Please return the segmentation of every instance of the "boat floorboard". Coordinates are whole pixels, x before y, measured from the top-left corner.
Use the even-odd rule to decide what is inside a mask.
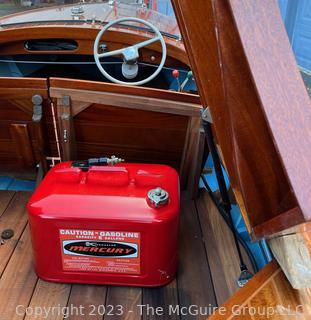
[[[0,320],[29,319],[105,319],[206,319],[206,315],[192,316],[175,313],[169,315],[169,306],[187,307],[194,305],[211,308],[222,303],[237,290],[236,279],[239,272],[237,256],[234,249],[231,232],[224,224],[215,207],[206,192],[196,201],[182,199],[181,214],[179,268],[177,278],[167,286],[156,288],[143,288],[69,284],[49,283],[37,278],[34,272],[32,262],[31,241],[25,206],[30,195],[29,192],[0,191],[0,231],[9,228],[14,230],[14,237],[0,246]],[[154,309],[137,306],[163,307],[163,314],[154,314]],[[123,305],[123,315],[118,315],[119,311],[117,305]],[[64,313],[70,310],[71,315],[67,317]],[[106,315],[102,314],[106,305]],[[39,313],[47,312],[48,316]]]

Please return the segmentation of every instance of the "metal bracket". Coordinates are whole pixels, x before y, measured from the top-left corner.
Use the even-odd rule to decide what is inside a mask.
[[[63,137],[64,143],[67,143],[68,141],[68,132],[65,128],[63,131]]]
[[[70,98],[69,96],[65,96],[61,98],[62,111],[61,118],[63,120],[69,120],[70,118],[71,112],[70,107],[71,109],[70,102]]]
[[[202,121],[206,122],[213,123],[212,118],[210,111],[208,107],[203,107],[202,111],[201,112],[201,117]]]
[[[42,107],[43,99],[41,95],[34,95],[32,98],[33,108],[33,112],[32,121],[35,122],[40,122],[42,119]]]

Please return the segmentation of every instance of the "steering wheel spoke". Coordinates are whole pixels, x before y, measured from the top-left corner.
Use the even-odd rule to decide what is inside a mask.
[[[99,53],[97,55],[99,59],[112,56],[121,55],[123,52],[124,48],[115,50],[109,52]]]
[[[135,48],[139,49],[143,47],[147,46],[155,42],[160,41],[160,37],[155,37],[151,39],[148,39],[148,40],[135,44],[134,47],[137,47]]]
[[[109,80],[115,83],[129,85],[142,85],[150,81],[156,77],[160,72],[165,64],[166,56],[166,45],[163,37],[159,30],[154,26],[150,23],[141,19],[128,17],[130,18],[122,18],[111,22],[104,26],[102,30],[98,34],[95,40],[94,45],[94,58],[97,66],[101,73]],[[126,78],[131,79],[131,77],[126,77],[129,75],[123,73],[123,70],[129,70],[128,68],[133,65],[132,63],[137,61],[139,56],[138,49],[145,47],[157,41],[160,41],[162,49],[162,56],[161,61],[154,73],[145,79],[140,81],[135,82],[131,82],[121,81],[113,77],[105,71],[100,61],[100,59],[113,56],[122,55],[124,62],[122,68],[122,73]],[[125,21],[129,21],[138,23],[143,24],[147,26],[155,33],[155,37],[149,39],[136,44],[132,45],[128,47],[115,50],[108,52],[98,53],[98,49],[100,41],[104,33],[110,28],[114,25]],[[136,76],[134,73],[134,77]],[[137,69],[136,72],[137,75]]]

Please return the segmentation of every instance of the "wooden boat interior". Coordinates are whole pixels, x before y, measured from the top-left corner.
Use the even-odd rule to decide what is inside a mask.
[[[15,231],[11,240],[2,241],[0,248],[0,319],[44,319],[43,315],[29,312],[39,306],[56,312],[46,319],[208,319],[267,319],[257,309],[263,307],[268,309],[270,319],[292,319],[292,309],[299,319],[310,319],[311,289],[311,199],[311,135],[310,131],[311,115],[310,101],[300,76],[275,2],[270,0],[206,1],[171,0],[176,16],[169,17],[144,6],[108,1],[42,7],[0,17],[0,177],[11,177],[39,184],[50,168],[61,161],[81,160],[115,155],[129,162],[166,164],[176,169],[180,176],[181,210],[179,245],[179,264],[177,276],[169,285],[157,288],[146,288],[54,283],[39,279],[33,269],[31,243],[26,206],[32,191],[14,189],[0,190],[0,233],[7,228]],[[202,184],[201,175],[211,150],[202,127],[202,113],[206,112],[222,163],[230,178],[230,199],[239,207],[252,240],[267,239],[275,259],[257,273],[247,250],[240,242],[239,246],[248,270],[256,275],[241,289],[236,285],[241,269],[233,232],[220,214],[219,191],[206,190]],[[101,65],[111,77],[128,84],[115,83],[105,77],[94,61],[94,43],[100,31],[111,22],[126,17],[143,19],[160,30],[166,46],[166,60],[156,77],[141,85],[131,84],[151,77],[161,64],[164,52],[160,42],[153,42],[139,49],[138,74],[134,79],[127,78],[124,68],[134,64],[116,56],[108,56]],[[156,35],[144,25],[132,21],[115,24],[105,32],[96,49],[98,54],[126,48],[151,39]],[[91,318],[91,309],[85,309],[85,314],[64,314],[71,308],[81,306],[97,310]],[[116,314],[118,305],[123,305],[124,313]],[[178,306],[178,312],[170,313],[170,306]],[[163,315],[153,311],[158,307],[163,307]],[[111,313],[101,314],[103,308]]]

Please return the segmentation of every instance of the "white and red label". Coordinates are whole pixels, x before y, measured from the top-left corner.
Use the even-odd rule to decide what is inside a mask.
[[[110,231],[92,230],[62,229],[59,232],[61,245],[63,269],[66,271],[71,271],[100,272],[130,274],[140,274],[140,233],[136,232]]]

